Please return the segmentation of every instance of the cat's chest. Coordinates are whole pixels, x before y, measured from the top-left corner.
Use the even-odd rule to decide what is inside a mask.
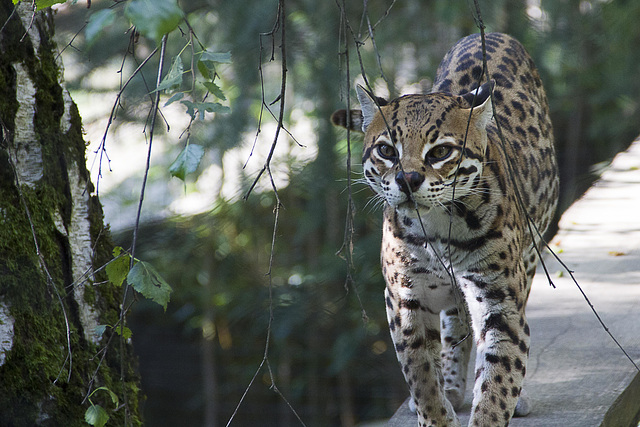
[[[476,267],[488,258],[502,239],[502,231],[494,230],[484,224],[473,228],[469,227],[464,217],[451,215],[447,211],[418,213],[410,210],[386,210],[384,217],[381,256],[384,265],[395,266],[395,270],[411,276],[428,274],[436,278],[450,279],[451,271],[465,271]]]

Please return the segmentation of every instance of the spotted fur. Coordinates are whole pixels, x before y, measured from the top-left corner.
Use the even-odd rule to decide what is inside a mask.
[[[486,55],[490,80],[479,86],[482,70],[481,38],[478,34],[461,39],[446,55],[439,67],[431,94],[406,95],[382,105],[358,87],[362,111],[352,111],[352,125],[361,125],[364,135],[363,167],[365,178],[373,190],[385,200],[381,263],[386,284],[385,297],[389,325],[397,356],[414,401],[420,426],[460,426],[455,410],[462,405],[472,338],[477,346],[475,378],[470,426],[506,426],[515,412],[528,413],[528,403],[520,399],[530,345],[530,332],[524,312],[538,258],[535,248],[554,215],[558,194],[558,176],[546,95],[533,61],[518,41],[501,33],[486,34]],[[341,122],[346,123],[345,112],[334,114],[334,123]],[[500,125],[506,144],[500,142],[496,120]]]

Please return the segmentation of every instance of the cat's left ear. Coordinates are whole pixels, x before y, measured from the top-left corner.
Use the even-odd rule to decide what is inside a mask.
[[[473,108],[473,114],[476,118],[476,124],[478,128],[485,128],[493,116],[493,109],[491,100],[491,96],[496,84],[495,80],[492,79],[478,88],[461,95],[461,96],[466,102],[469,109]]]

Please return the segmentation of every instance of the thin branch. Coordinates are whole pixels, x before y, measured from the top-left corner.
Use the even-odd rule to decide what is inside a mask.
[[[282,205],[273,177],[270,163],[277,143],[280,130],[284,129],[285,94],[286,86],[286,19],[285,0],[279,0],[276,19],[273,28],[270,32],[260,34],[260,64],[259,69],[262,88],[262,105],[256,138],[260,130],[263,108],[268,108],[265,101],[262,68],[262,54],[263,50],[262,37],[268,36],[272,38],[272,45],[271,60],[274,60],[275,48],[275,34],[279,29],[281,38],[280,43],[280,51],[282,59],[281,86],[280,94],[276,100],[280,102],[280,107],[277,126],[269,154],[263,167],[244,197],[245,201],[265,171],[268,175],[276,200],[274,211],[274,222],[267,276],[269,292],[269,316],[263,358],[227,423],[227,427],[231,424],[255,380],[266,364],[271,382],[271,388],[286,404],[301,424],[305,425],[296,411],[278,388],[269,361],[269,353],[274,312],[273,287],[272,274],[280,212]]]
[[[277,126],[272,144],[268,155],[264,165],[254,180],[244,197],[245,201],[251,193],[263,174],[269,167],[276,148],[280,132],[284,127],[283,123],[284,121],[285,106],[287,66],[286,51],[286,27],[285,4],[284,0],[279,0],[277,19],[271,32],[264,34],[274,37],[276,32],[279,28],[281,37],[280,43],[281,61],[281,89],[278,97],[280,104],[280,108]],[[275,43],[272,40],[272,53],[271,58],[275,57],[273,51]],[[262,78],[262,66],[260,65],[261,80]],[[264,98],[264,91],[263,94],[263,104],[265,103]],[[259,35],[262,39],[263,34]]]
[[[135,253],[141,214],[144,197],[150,164],[155,126],[159,106],[160,92],[156,90],[155,95],[155,99],[152,108],[147,157],[138,206],[132,240],[130,264],[130,270],[134,267],[135,259]],[[157,76],[156,88],[161,84],[167,41],[167,35],[165,34],[162,39],[161,44],[161,48]],[[129,411],[125,380],[125,370],[123,361],[120,366],[121,370],[121,378],[123,389],[125,412],[125,427],[127,424]],[[123,292],[122,303],[122,307],[125,307],[128,293],[131,285],[127,282]],[[123,357],[125,340],[124,334],[120,334],[120,347],[121,357]],[[121,309],[120,318],[120,323],[124,325],[125,312]]]
[[[374,33],[374,29],[371,24],[367,9],[368,0],[364,0],[364,7],[363,14],[366,20],[367,26],[367,30],[373,46],[377,61],[380,73],[380,75],[385,82],[388,82],[383,70],[381,56],[375,40]]]
[[[58,59],[64,52],[67,48],[72,47],[77,50],[80,50],[74,46],[73,47],[73,43],[77,36],[84,30],[87,25],[86,21],[78,30],[73,36],[69,42],[59,51],[54,60],[54,62],[58,60]]]
[[[226,427],[230,426],[237,413],[248,393],[255,380],[266,362],[266,358],[263,357],[261,362],[255,372],[239,401],[226,425]],[[268,331],[267,339],[268,340],[269,335],[269,331]]]
[[[387,18],[390,13],[391,10],[395,4],[397,0],[393,0],[385,12],[374,25],[373,24],[372,30],[376,30],[375,29],[383,20]]]
[[[115,100],[100,144],[95,152],[96,156],[99,152],[99,157],[98,176],[96,184],[96,193],[98,190],[99,181],[102,175],[102,163],[103,155],[107,156],[107,159],[110,163],[106,150],[106,142],[109,129],[115,118],[117,108],[120,104],[120,100],[123,93],[127,86],[153,56],[154,56],[158,49],[156,47],[143,61],[130,76],[118,92]],[[95,163],[95,156],[91,168],[92,169]]]
[[[34,22],[36,13],[37,11],[37,7],[36,0],[32,0],[31,6],[32,8],[32,14],[30,22],[27,28],[25,28],[25,32],[21,38],[19,42],[23,42],[32,26]],[[34,49],[36,48],[34,45]]]
[[[353,200],[352,179],[352,168],[351,159],[352,155],[351,144],[351,114],[347,113],[347,156],[346,162],[347,174],[347,190],[348,196],[346,217],[345,220],[345,228],[342,247],[338,250],[337,254],[344,254],[346,266],[345,289],[347,292],[352,285],[361,310],[363,322],[368,323],[368,317],[359,293],[355,285],[352,273],[354,269],[353,256],[353,243],[355,231],[354,226],[355,208],[355,204]],[[347,26],[346,7],[345,0],[340,3],[336,2],[340,10],[341,15],[340,40],[343,40],[344,48],[340,55],[344,56],[344,62],[346,66],[345,87],[347,112],[351,111],[350,80],[349,43],[347,37],[346,24]]]
[[[100,359],[90,379],[87,387],[87,391],[81,403],[84,404],[92,393],[93,391],[93,385],[97,377],[98,373],[107,354],[112,341],[118,334],[115,332],[121,323],[120,317],[115,324],[111,326],[113,333],[109,337],[106,343],[95,355],[101,354]],[[123,310],[125,318],[126,316],[134,302],[135,301],[130,301],[127,306]],[[95,357],[90,359],[92,360],[96,357]]]
[[[280,26],[280,8],[278,8],[275,22],[271,31],[259,34],[259,63],[258,70],[261,89],[261,106],[258,120],[256,133],[251,150],[243,168],[246,168],[247,165],[252,156],[257,143],[258,137],[261,132],[263,113],[265,108],[270,110],[265,100],[264,77],[263,71],[262,54],[264,50],[263,41],[263,37],[271,37],[271,56],[269,61],[275,61],[275,34]],[[279,96],[276,100],[281,99]]]
[[[18,5],[14,5],[14,8],[13,8],[11,13],[0,29],[0,34],[3,32],[6,26],[14,15],[16,14],[17,6]]]
[[[267,328],[263,357],[259,365],[251,379],[226,425],[227,427],[231,424],[245,399],[252,385],[265,364],[267,365],[271,383],[271,388],[286,404],[301,424],[304,426],[305,424],[293,407],[278,388],[275,381],[275,377],[272,371],[269,360],[269,352],[271,339],[272,325],[274,317],[273,290],[273,285],[272,274],[275,251],[275,246],[279,221],[279,216],[282,205],[269,167],[267,166],[267,171],[276,199],[274,211],[274,222],[268,268],[266,275],[268,278],[269,300],[269,318]]]

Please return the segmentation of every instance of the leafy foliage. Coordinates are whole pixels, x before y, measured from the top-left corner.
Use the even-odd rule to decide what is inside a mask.
[[[113,405],[117,408],[119,403],[119,399],[117,395],[105,386],[99,387],[94,390],[89,397],[90,406],[87,409],[85,413],[85,421],[89,424],[96,427],[102,427],[106,425],[110,417],[107,411],[103,407],[92,402],[91,398],[95,393],[99,391],[103,391],[107,393],[111,399]]]
[[[183,19],[184,15],[176,0],[133,0],[126,5],[125,14],[140,33],[153,40],[158,44],[164,35],[173,31]]]
[[[65,0],[35,0],[36,10],[40,10],[57,4],[64,3],[67,1]],[[22,0],[12,0],[14,5],[16,5]]]
[[[123,253],[123,249],[120,247],[115,247],[113,251],[114,259],[109,263],[105,267],[106,272],[109,279],[112,284],[118,287],[120,287],[126,278],[129,271],[130,259],[130,255]]]
[[[133,288],[147,298],[160,305],[166,310],[172,289],[169,285],[156,270],[151,264],[142,261],[138,261],[129,272],[127,276],[127,280],[131,284]]]
[[[98,405],[92,404],[87,409],[85,413],[85,421],[89,424],[93,426],[99,427],[103,427],[109,421],[109,416],[105,409]]]
[[[191,144],[186,146],[169,168],[170,174],[184,181],[187,174],[195,172],[199,164],[201,159],[204,154],[204,150],[202,146],[194,144]]]
[[[114,259],[105,266],[105,269],[110,282],[115,286],[121,287],[126,277],[127,281],[134,289],[145,297],[161,305],[165,310],[169,301],[172,290],[170,286],[162,277],[151,264],[135,259],[131,269],[131,256],[123,251],[122,247],[116,246],[113,251]],[[96,335],[102,335],[105,325],[101,325],[99,330],[96,330]],[[121,327],[115,329],[119,334],[123,333]],[[131,335],[130,331],[125,334]]]
[[[183,63],[180,56],[178,54],[174,59],[170,71],[164,78],[158,86],[155,91],[165,91],[169,93],[179,89],[182,84],[183,80],[183,76],[184,70]]]
[[[220,103],[214,102],[194,102],[183,100],[181,103],[187,107],[187,114],[194,118],[199,117],[200,120],[204,120],[204,116],[206,112],[213,113],[219,112],[222,113],[227,113],[230,111],[229,107],[221,105]]]
[[[115,22],[117,15],[114,9],[109,8],[100,10],[90,15],[85,30],[85,37],[86,43],[90,46],[97,40],[107,27],[111,26]]]

